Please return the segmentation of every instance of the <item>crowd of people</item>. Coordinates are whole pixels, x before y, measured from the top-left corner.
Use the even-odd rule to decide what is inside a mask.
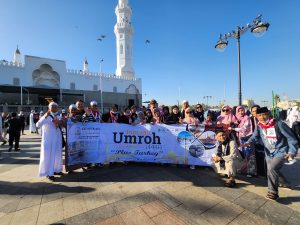
[[[300,112],[295,106],[287,115],[287,123],[281,120],[273,118],[267,108],[254,105],[248,111],[244,106],[231,107],[225,104],[219,112],[204,110],[201,104],[197,104],[193,109],[187,101],[183,101],[181,107],[175,105],[171,107],[165,106],[158,106],[157,100],[151,100],[148,108],[144,107],[131,106],[120,112],[118,105],[113,104],[109,112],[101,114],[96,101],[91,101],[87,108],[83,101],[79,100],[74,104],[70,105],[68,111],[62,110],[60,114],[58,103],[52,102],[48,105],[49,109],[46,113],[41,112],[37,115],[32,111],[29,117],[29,129],[31,133],[42,133],[42,138],[39,173],[40,176],[46,176],[51,180],[55,179],[54,175],[61,175],[63,167],[62,160],[62,148],[65,144],[63,133],[67,121],[78,122],[121,123],[132,125],[143,124],[186,124],[197,125],[204,124],[207,130],[212,130],[216,132],[216,140],[220,143],[217,152],[212,155],[213,167],[216,172],[224,174],[228,177],[224,185],[231,188],[236,186],[235,178],[237,173],[245,174],[249,177],[260,175],[266,175],[268,179],[268,193],[266,197],[273,200],[278,199],[278,186],[289,188],[292,187],[279,171],[287,159],[292,163],[298,151],[297,135],[299,137]],[[15,141],[15,151],[19,151],[19,143],[20,135],[24,134],[25,118],[21,111],[20,114],[12,113],[9,117],[2,114],[2,133],[1,138],[4,145],[6,141],[6,133],[9,133],[9,151],[11,151]],[[84,165],[83,168],[89,167],[92,165]],[[191,169],[196,168],[191,164]]]

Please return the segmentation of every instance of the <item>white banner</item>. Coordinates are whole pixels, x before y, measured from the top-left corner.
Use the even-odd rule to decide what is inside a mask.
[[[133,126],[124,124],[98,123],[69,123],[67,131],[67,164],[72,165],[86,163],[103,163],[125,161],[165,163],[193,165],[207,166],[211,165],[211,155],[217,151],[215,133],[211,131],[204,132],[204,127],[200,126],[189,126],[187,131],[187,125],[152,125],[150,124]]]

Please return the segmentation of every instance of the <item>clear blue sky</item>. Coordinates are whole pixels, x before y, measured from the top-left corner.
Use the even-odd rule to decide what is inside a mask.
[[[300,47],[299,43],[300,33],[300,1],[296,0],[229,0],[225,1],[217,0],[129,0],[133,13],[132,21],[135,31],[133,39],[133,65],[137,76],[143,79],[143,100],[156,99],[161,103],[168,104],[176,104],[177,100],[189,99],[190,103],[206,102],[202,96],[212,96],[208,103],[218,104],[225,96],[229,104],[237,104],[237,48],[235,39],[230,40],[225,52],[221,53],[214,49],[218,36],[233,30],[238,26],[243,26],[252,21],[259,13],[263,14],[263,19],[271,24],[268,32],[261,38],[254,37],[250,31],[243,35],[241,41],[242,85],[243,99],[253,99],[261,105],[263,100],[271,102],[272,89],[283,98],[287,95],[288,99],[300,98],[300,56]],[[65,60],[69,69],[82,69],[82,62],[86,56],[89,62],[90,71],[98,72],[100,59],[104,59],[103,72],[114,74],[116,67],[116,57],[115,36],[113,30],[116,20],[114,12],[118,0],[0,0],[0,59],[11,60],[17,43],[22,54]],[[106,39],[102,42],[95,40],[102,34],[108,35]],[[150,44],[145,44],[146,39],[152,40]]]

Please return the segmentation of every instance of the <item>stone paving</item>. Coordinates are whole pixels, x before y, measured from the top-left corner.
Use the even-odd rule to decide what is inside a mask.
[[[262,177],[256,178],[239,177],[237,188],[231,189],[224,187],[222,178],[210,169],[202,167],[195,170],[183,167],[177,167],[173,165],[157,165],[149,163],[140,164],[136,163],[122,164],[115,164],[86,172],[79,170],[72,174],[57,177],[56,182],[51,182],[44,178],[37,177],[39,156],[40,136],[27,133],[21,140],[21,153],[7,152],[7,145],[0,148],[0,225],[49,224],[86,225],[90,224],[105,225],[150,225],[217,224],[299,224],[300,218],[300,176],[298,172],[300,168],[300,158],[294,166],[284,166],[284,172],[296,187],[294,191],[281,189],[279,202],[270,201],[265,199],[266,189],[266,179]]]

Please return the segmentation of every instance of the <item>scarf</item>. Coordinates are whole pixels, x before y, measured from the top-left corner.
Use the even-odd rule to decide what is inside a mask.
[[[274,145],[277,141],[278,138],[276,134],[275,125],[275,119],[271,119],[265,124],[258,122],[258,127],[259,125],[262,129],[263,134],[265,138],[266,138],[269,143],[269,144]]]
[[[118,120],[119,116],[118,112],[116,112],[110,111],[111,124],[112,123],[118,123]]]
[[[274,128],[275,124],[275,120],[273,119],[270,120],[266,122],[268,123],[264,124],[260,122],[258,122],[258,124],[261,128],[265,129]]]

